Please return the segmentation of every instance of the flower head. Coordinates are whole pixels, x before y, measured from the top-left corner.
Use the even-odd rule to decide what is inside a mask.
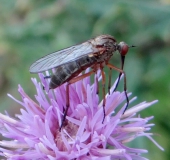
[[[102,122],[103,118],[103,113],[102,102],[99,103],[99,97],[96,93],[97,89],[96,83],[90,85],[90,78],[86,78],[71,85],[70,86],[70,105],[64,125],[60,133],[59,128],[62,122],[63,108],[65,108],[66,97],[65,96],[65,84],[53,90],[48,90],[49,83],[49,79],[44,79],[44,74],[39,74],[41,82],[40,84],[35,78],[32,79],[38,94],[35,96],[36,102],[29,97],[24,91],[20,85],[18,89],[23,101],[16,100],[13,96],[9,95],[9,96],[22,106],[21,113],[15,117],[10,117],[7,113],[6,115],[0,114],[0,124],[1,126],[0,133],[9,140],[0,141],[0,155],[12,160],[17,159],[48,159],[52,160],[61,159],[67,160],[68,159],[91,160],[128,159],[128,160],[135,159],[142,160],[146,159],[141,156],[142,153],[147,153],[147,150],[143,149],[130,148],[125,144],[139,137],[143,136],[147,137],[156,144],[159,148],[163,150],[151,137],[153,134],[149,132],[149,131],[153,125],[148,123],[154,116],[142,118],[136,113],[156,103],[157,101],[141,103],[129,109],[123,114],[125,103],[125,97],[124,92],[121,93],[117,91],[112,93],[114,89],[114,84],[110,93],[106,95],[106,104],[105,108],[106,112],[106,117],[103,124]],[[131,98],[130,103],[136,99],[137,98]],[[43,90],[42,83],[43,85],[45,90]]]

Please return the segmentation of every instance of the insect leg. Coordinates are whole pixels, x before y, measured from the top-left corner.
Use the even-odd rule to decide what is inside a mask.
[[[121,70],[123,70],[125,58],[125,56],[121,56]],[[113,92],[117,89],[120,79],[120,78],[122,74],[120,71],[118,78],[118,80],[117,80],[115,88]]]
[[[44,80],[45,79],[51,78],[51,74],[50,76],[44,76]]]
[[[111,82],[111,80],[112,68],[109,68],[109,77],[108,88],[108,92],[110,96],[110,94]]]
[[[102,122],[103,123],[106,115],[105,112],[105,106],[106,102],[105,95],[105,80],[106,82],[105,78],[105,74],[103,70],[103,67],[100,67],[101,71],[102,79],[102,85],[103,99],[103,112],[104,116]]]
[[[124,89],[126,100],[127,101],[126,106],[123,113],[125,112],[129,104],[129,99],[127,95],[127,91],[126,82],[126,76],[125,72],[121,69],[120,69],[115,66],[111,64],[107,64],[108,67],[118,71],[119,72],[124,75]]]
[[[118,80],[117,81],[114,89],[113,92],[117,89],[120,79],[120,78],[122,74],[123,73],[119,73]]]
[[[63,125],[66,118],[67,113],[70,105],[69,92],[69,85],[73,84],[74,83],[87,77],[90,76],[90,75],[95,73],[95,70],[93,70],[89,72],[74,78],[70,80],[66,86],[66,109],[65,109],[61,124],[61,125],[59,129],[61,132],[61,129]]]
[[[96,86],[97,84],[96,88],[97,86],[96,94],[99,94],[99,85],[97,72],[96,71],[95,79],[96,81]]]
[[[45,79],[51,78],[51,75],[47,76],[44,76],[44,80]],[[43,90],[45,90],[45,88],[46,87],[42,86]]]

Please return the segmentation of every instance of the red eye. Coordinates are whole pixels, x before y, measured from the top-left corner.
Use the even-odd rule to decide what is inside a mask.
[[[121,55],[124,56],[127,54],[129,48],[127,44],[125,42],[121,42],[118,44],[119,48],[118,49]]]

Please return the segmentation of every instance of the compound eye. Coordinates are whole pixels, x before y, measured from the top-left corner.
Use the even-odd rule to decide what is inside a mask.
[[[123,56],[125,56],[127,53],[129,48],[127,44],[124,42],[120,42],[118,45],[118,49],[120,54]]]

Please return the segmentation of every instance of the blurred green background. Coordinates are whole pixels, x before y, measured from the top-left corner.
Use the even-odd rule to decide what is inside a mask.
[[[127,76],[127,86],[129,92],[133,92],[133,96],[139,97],[133,105],[142,101],[150,101],[158,99],[159,103],[141,112],[141,116],[149,116],[154,115],[152,122],[156,124],[152,131],[157,136],[153,136],[166,151],[162,152],[152,142],[145,138],[140,139],[130,145],[134,147],[145,148],[149,150],[149,154],[143,155],[152,160],[169,160],[170,154],[170,144],[168,140],[170,135],[170,45],[170,0],[145,0],[141,1],[137,0],[77,0],[47,0],[49,1],[42,0],[38,1],[28,0],[1,0],[0,9],[0,111],[4,113],[5,109],[11,114],[19,113],[20,106],[11,99],[7,97],[7,92],[20,99],[17,89],[19,83],[30,97],[34,98],[35,89],[30,79],[32,77],[37,77],[36,73],[33,75],[29,73],[29,66],[40,57],[52,52],[87,40],[93,37],[103,34],[108,34],[113,35],[118,41],[124,41],[131,45],[138,46],[135,48],[131,48],[126,58],[125,69]],[[111,62],[120,67],[119,54],[115,54]],[[116,78],[119,74],[114,72],[113,77]],[[121,84],[119,89],[123,90]]]

